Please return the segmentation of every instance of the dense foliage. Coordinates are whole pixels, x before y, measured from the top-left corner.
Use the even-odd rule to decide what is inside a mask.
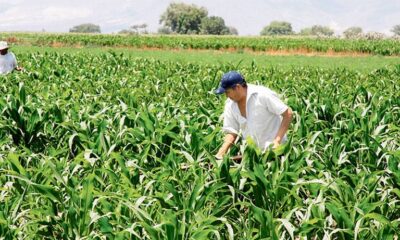
[[[97,25],[90,23],[84,23],[86,24],[82,24],[72,27],[69,31],[69,32],[74,33],[101,33],[101,30],[99,25]]]
[[[261,68],[254,64],[239,69],[250,82],[264,84],[278,91],[295,112],[295,117],[289,133],[289,143],[276,150],[261,154],[250,142],[244,149],[244,160],[240,163],[233,163],[227,158],[217,163],[213,157],[221,141],[221,115],[224,99],[212,94],[222,73],[235,67],[228,65],[199,65],[188,63],[163,62],[114,54],[46,54],[21,54],[20,61],[26,68],[25,72],[1,76],[0,163],[0,236],[6,239],[26,238],[31,239],[115,238],[121,239],[287,239],[302,236],[311,239],[390,239],[399,235],[400,211],[400,168],[400,66],[380,69],[364,75],[347,69],[324,70],[310,67],[287,70],[272,68]],[[231,154],[240,150],[236,147]]]
[[[306,35],[323,36],[332,36],[334,33],[334,31],[330,28],[326,26],[316,25],[313,26],[309,28],[302,29],[300,32],[301,35]]]
[[[351,28],[347,28],[343,33],[344,37],[349,39],[353,38],[357,38],[361,36],[363,33],[363,31],[361,27],[349,27]]]
[[[193,4],[177,3],[171,3],[168,7],[166,11],[161,15],[160,19],[160,23],[162,23],[164,27],[170,28],[173,32],[181,34],[196,34],[200,33],[201,28],[202,20],[207,17],[208,13],[207,9],[203,7],[199,7]]]
[[[294,33],[294,32],[290,23],[289,22],[279,21],[272,21],[269,25],[265,26],[261,32],[260,35],[293,35]]]

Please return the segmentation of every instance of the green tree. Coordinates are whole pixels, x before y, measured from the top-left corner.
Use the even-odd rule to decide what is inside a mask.
[[[300,34],[303,35],[324,36],[332,36],[334,33],[334,31],[328,27],[319,25],[315,25],[310,28],[305,28],[300,31]]]
[[[207,17],[203,18],[201,24],[200,28],[201,30],[201,34],[220,35],[225,35],[230,34],[230,31],[228,27],[226,26],[223,18],[215,16],[210,16],[212,17]]]
[[[361,27],[351,27],[347,29],[343,32],[344,37],[349,39],[352,38],[358,37],[362,35],[362,31],[363,32]]]
[[[136,24],[131,26],[130,29],[133,29],[131,30],[138,34],[141,33],[146,34],[148,33],[147,29],[148,25],[145,23],[141,24]]]
[[[202,19],[208,15],[208,11],[202,7],[198,7],[194,4],[190,5],[182,3],[171,3],[168,7],[166,11],[162,14],[160,18],[160,22],[164,27],[168,27],[174,32],[182,34],[190,34],[192,33],[197,34],[200,32],[200,28]]]
[[[393,32],[395,36],[400,36],[400,24],[398,25],[393,26],[393,27],[391,31],[392,32]]]
[[[171,34],[172,32],[170,28],[168,27],[163,26],[159,28],[157,32],[159,33],[157,34],[165,34],[163,35]]]
[[[385,38],[386,37],[385,34],[379,32],[375,32],[373,31],[371,32],[367,32],[367,33],[363,35],[363,39],[364,38],[368,40],[380,40]]]
[[[312,32],[310,27],[306,28],[301,29],[300,33],[298,34],[307,36],[309,35],[312,35]]]
[[[84,23],[86,24],[82,24],[72,27],[69,31],[69,32],[84,33],[101,33],[100,27],[101,26],[90,23]]]
[[[148,25],[145,23],[141,24],[137,24],[133,25],[128,29],[124,29],[118,32],[120,34],[138,35],[139,34],[148,34],[147,27]]]
[[[260,34],[263,35],[290,35],[294,33],[292,29],[291,23],[282,21],[272,21],[271,23],[263,28]]]
[[[327,26],[315,25],[311,27],[311,31],[313,35],[324,36],[332,36],[334,33],[334,31],[328,27]]]
[[[237,29],[235,27],[229,26],[228,27],[230,34],[231,35],[238,35],[239,34]]]

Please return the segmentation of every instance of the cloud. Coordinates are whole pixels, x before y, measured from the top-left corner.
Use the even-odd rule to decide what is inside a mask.
[[[66,22],[75,21],[76,19],[80,19],[85,18],[90,16],[92,11],[90,9],[66,7],[49,7],[40,9],[33,7],[31,8],[27,6],[19,7],[11,7],[6,11],[1,14],[0,19],[0,29],[5,30],[37,30],[41,29],[45,26],[52,25],[57,25],[58,23],[65,24]],[[56,29],[55,30],[61,31],[64,29]]]
[[[64,7],[48,7],[43,10],[41,16],[43,16],[43,21],[59,21],[76,19],[80,19],[88,17],[92,15],[93,11],[89,9],[82,8]]]

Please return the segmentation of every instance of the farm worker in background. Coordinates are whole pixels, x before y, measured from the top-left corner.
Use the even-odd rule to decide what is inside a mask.
[[[0,41],[0,74],[6,74],[12,72],[14,69],[21,72],[22,68],[17,66],[17,62],[15,56],[12,52],[8,52],[9,47],[6,41]]]
[[[239,73],[235,71],[230,71],[222,76],[219,88],[215,90],[215,94],[226,94],[227,98],[225,105],[223,116],[223,130],[226,134],[224,141],[215,157],[218,159],[222,159],[229,149],[234,143],[240,132],[244,140],[250,136],[262,151],[266,149],[271,145],[274,149],[287,140],[286,133],[292,119],[292,112],[291,108],[281,101],[276,93],[268,88],[263,86],[259,86],[251,84],[247,84],[243,76]]]

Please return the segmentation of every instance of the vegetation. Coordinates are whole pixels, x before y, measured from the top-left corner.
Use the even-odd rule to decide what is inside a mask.
[[[148,33],[147,28],[148,27],[147,24],[143,23],[144,24],[138,24],[132,25],[129,29],[125,29],[120,31],[119,34],[146,34]]]
[[[93,47],[97,46],[118,47],[150,48],[171,49],[204,49],[215,50],[234,49],[238,51],[248,50],[255,51],[270,51],[280,50],[284,51],[321,52],[341,52],[364,53],[376,55],[392,56],[396,56],[400,55],[400,45],[398,40],[392,39],[384,39],[377,41],[372,41],[365,39],[345,39],[333,38],[287,37],[253,37],[219,36],[179,36],[175,35],[171,36],[137,36],[115,35],[105,35],[51,34],[3,33],[2,38],[18,45],[51,46],[80,46]],[[370,36],[375,38],[375,35]]]
[[[301,30],[300,33],[302,35],[308,35],[321,36],[330,37],[328,36],[333,36],[334,32],[333,30],[328,27],[319,25],[315,25],[310,28],[306,28]]]
[[[238,31],[235,27],[229,26],[228,27],[230,34],[231,35],[237,35],[240,33]]]
[[[198,7],[194,4],[190,5],[182,3],[171,3],[165,12],[161,15],[160,19],[160,23],[162,23],[164,27],[170,28],[173,32],[181,34],[196,34],[200,33],[200,28],[203,17],[204,19],[208,15],[208,11],[202,7]]]
[[[362,28],[358,27],[351,27],[347,29],[343,32],[344,37],[349,39],[352,38],[356,38],[360,37],[363,31],[362,32]]]
[[[69,32],[74,33],[101,33],[101,31],[100,26],[90,23],[84,23],[86,24],[82,24],[75,26],[69,30]]]
[[[294,34],[291,24],[287,22],[273,21],[260,32],[261,35],[290,35]]]
[[[173,33],[171,29],[167,27],[163,26],[159,28],[157,32],[159,34],[166,35],[171,34]]]
[[[400,36],[400,25],[397,25],[393,26],[393,27],[391,31],[393,32],[395,36]]]
[[[290,70],[294,68],[312,67],[327,70],[348,68],[363,73],[369,73],[378,68],[393,67],[398,65],[399,61],[397,57],[372,56],[338,56],[334,57],[326,56],[281,55],[258,54],[253,52],[236,51],[230,52],[231,51],[224,52],[211,50],[197,51],[187,50],[173,51],[165,49],[156,50],[152,49],[116,48],[111,49],[107,47],[74,48],[64,47],[44,47],[22,46],[16,46],[11,49],[18,56],[25,54],[66,53],[74,55],[79,54],[88,54],[94,56],[100,56],[111,53],[116,54],[122,54],[127,57],[154,59],[164,62],[174,61],[176,63],[195,63],[196,65],[223,64],[228,64],[232,66],[265,66],[277,68],[284,70]]]
[[[400,65],[362,73],[345,68],[327,69],[300,67],[285,70],[274,67],[261,68],[253,63],[239,68],[250,82],[264,84],[283,94],[285,100],[296,114],[289,133],[289,142],[276,150],[262,153],[249,141],[244,147],[244,160],[240,163],[233,163],[227,158],[218,163],[213,156],[221,141],[221,116],[224,99],[212,94],[222,73],[236,67],[230,64],[214,64],[202,65],[137,58],[111,52],[101,55],[48,52],[43,54],[38,53],[20,54],[19,59],[27,71],[1,76],[0,163],[0,236],[6,239],[15,239],[22,236],[30,239],[113,238],[118,239],[294,239],[298,237],[310,239],[397,239],[399,234],[400,171],[399,166],[400,152]],[[234,148],[231,154],[235,154],[239,149]]]
[[[200,33],[204,34],[213,35],[226,35],[231,34],[230,29],[226,26],[224,21],[223,18],[215,16],[210,16],[212,17],[207,17],[202,20],[200,28]]]
[[[168,7],[166,11],[161,15],[160,21],[163,25],[158,32],[164,34],[168,34],[171,32],[181,34],[195,34],[218,35],[229,35],[227,34],[237,35],[237,30],[233,28],[226,26],[223,18],[216,16],[208,16],[208,12],[206,8],[197,6],[193,4],[192,5],[181,3],[171,3]]]

